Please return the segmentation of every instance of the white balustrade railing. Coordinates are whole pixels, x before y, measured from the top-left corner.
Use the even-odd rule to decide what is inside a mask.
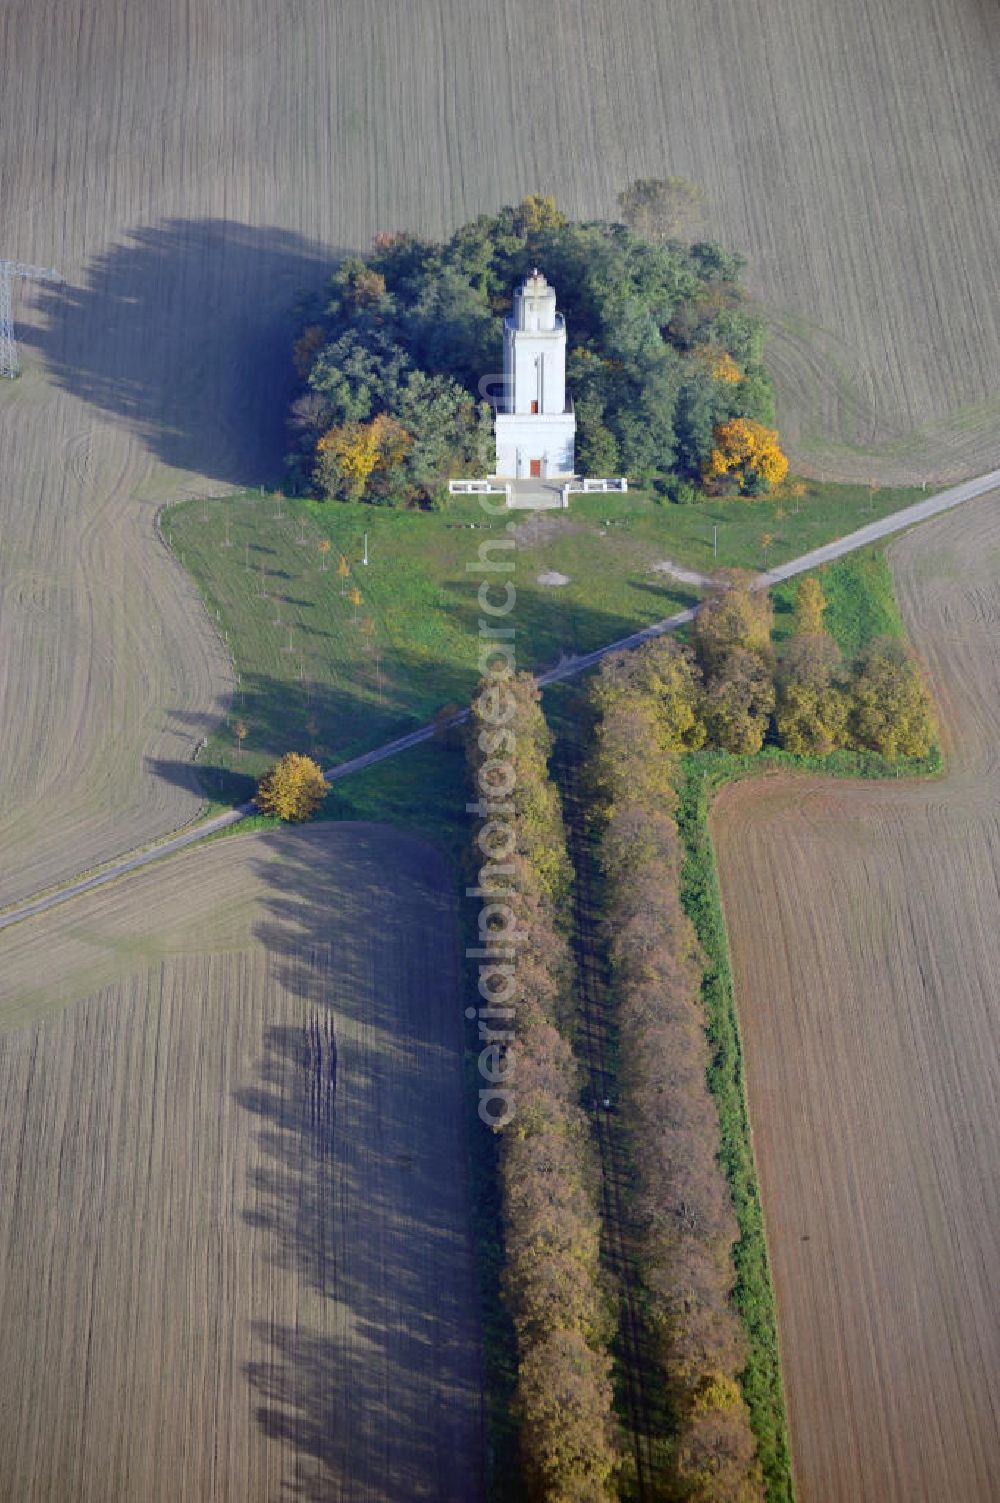
[[[495,483],[488,480],[478,480],[453,479],[448,482],[449,494],[470,494],[474,495],[491,494],[502,494],[506,496],[509,506],[511,497],[511,485],[507,483]]]

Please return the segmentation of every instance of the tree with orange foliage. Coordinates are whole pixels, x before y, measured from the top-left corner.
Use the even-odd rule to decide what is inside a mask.
[[[730,384],[739,384],[743,379],[743,374],[733,357],[727,351],[722,351],[715,356],[710,367],[710,372],[714,379]]]
[[[713,379],[729,384],[739,384],[744,378],[744,374],[737,363],[729,352],[714,345],[706,344],[698,346],[694,353],[704,364]]]
[[[360,261],[357,267],[351,274],[348,300],[355,309],[369,307],[378,302],[386,291],[386,279],[380,272]]]
[[[378,444],[379,459],[377,468],[390,472],[400,464],[412,446],[413,440],[406,428],[391,414],[382,412],[376,416],[372,425],[375,430]]]
[[[742,494],[752,494],[783,481],[788,472],[789,464],[779,445],[777,432],[750,418],[735,418],[717,426],[714,431],[714,444],[703,476],[707,482],[717,482],[732,478],[738,480]]]
[[[293,364],[297,374],[301,380],[305,381],[312,367],[318,352],[325,342],[325,332],[320,324],[312,324],[305,329],[293,345]]]

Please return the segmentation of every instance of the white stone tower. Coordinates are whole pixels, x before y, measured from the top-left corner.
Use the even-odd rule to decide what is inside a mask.
[[[564,318],[556,310],[555,292],[537,268],[514,293],[512,314],[504,320],[504,398],[496,414],[496,475],[505,479],[572,476],[574,470],[575,418],[571,400],[567,398],[565,381],[566,333]]]

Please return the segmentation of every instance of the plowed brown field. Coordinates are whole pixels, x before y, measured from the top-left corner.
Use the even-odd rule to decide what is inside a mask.
[[[997,1497],[1000,1451],[1000,992],[1000,498],[996,495],[919,528],[891,547],[890,555],[908,630],[929,671],[942,710],[948,770],[943,782],[862,785],[783,777],[726,789],[712,815],[746,1056],[747,1086],[776,1288],[797,1482],[801,1503],[984,1503]]]
[[[0,959],[0,1496],[15,1503],[276,1503],[276,1499],[376,1503],[421,1499],[474,1503],[483,1496],[476,1290],[469,1242],[455,933],[448,875],[426,846],[368,826],[325,827],[304,832],[245,836],[190,853],[1,936]]]
[[[8,0],[0,9],[5,125],[0,142],[0,254],[59,266],[69,286],[16,292],[27,374],[0,390],[0,767],[0,902],[22,895],[184,822],[198,807],[189,769],[192,751],[228,696],[227,664],[191,590],[156,542],[151,515],[159,499],[274,475],[281,457],[288,305],[299,286],[316,284],[333,251],[365,245],[373,231],[407,226],[429,234],[532,190],[555,191],[572,214],[610,213],[623,184],[640,174],[684,173],[706,190],[706,230],[750,254],[754,287],[776,316],[772,359],[782,390],[782,418],[797,455],[831,472],[951,478],[993,467],[1000,381],[1000,310],[994,278],[1000,247],[1000,155],[993,149],[1000,36],[992,0],[909,0],[903,25],[898,0],[716,0],[559,0],[543,7],[520,0],[158,0]]]

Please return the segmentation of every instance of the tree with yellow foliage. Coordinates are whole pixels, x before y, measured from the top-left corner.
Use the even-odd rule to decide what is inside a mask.
[[[710,367],[710,371],[713,378],[728,384],[739,384],[743,379],[743,374],[735,361],[728,352],[722,351],[716,355]]]
[[[358,619],[358,609],[362,603],[363,597],[359,588],[356,586],[351,589],[348,597],[354,609],[353,623],[357,625]]]
[[[776,726],[779,739],[783,749],[798,755],[825,755],[847,744],[850,702],[844,684],[844,670],[840,650],[828,633],[820,632],[798,633],[792,639],[779,669]]]
[[[683,1490],[682,1496],[691,1503],[762,1503],[765,1490],[749,1414],[739,1383],[724,1373],[708,1372],[699,1381],[679,1427],[674,1465],[676,1476]]]
[[[667,808],[671,801],[669,780],[674,756],[703,746],[706,734],[702,718],[702,678],[690,649],[665,636],[647,643],[637,651],[614,654],[605,659],[590,696],[602,719],[593,766],[596,785],[609,806],[624,794],[633,800],[637,795],[634,780],[635,757],[628,752],[640,743],[657,749],[646,760],[645,774],[666,779],[666,787],[660,787],[660,802]],[[621,770],[630,767],[627,787],[620,784]]]
[[[515,218],[517,227],[520,233],[526,236],[534,235],[546,230],[562,229],[566,223],[566,217],[558,207],[555,198],[549,195],[532,194],[525,197],[517,207]]]
[[[824,615],[828,604],[819,580],[814,575],[809,575],[802,579],[797,588],[794,607],[795,634],[810,636],[824,632]]]
[[[328,494],[344,494],[348,499],[361,500],[375,470],[391,471],[400,463],[412,444],[411,436],[397,419],[385,412],[377,414],[370,422],[351,422],[329,429],[317,442],[317,479]]]
[[[891,762],[903,757],[925,757],[933,746],[937,731],[933,704],[919,669],[904,644],[893,638],[883,637],[872,642],[861,657],[859,674],[855,684],[851,714],[851,729],[857,746],[878,752]]]
[[[350,569],[346,555],[341,553],[337,567],[337,574],[341,581],[341,596],[344,595],[346,588],[346,581],[350,575]]]
[[[758,654],[765,663],[770,663],[772,656],[771,636],[773,623],[773,607],[767,590],[751,590],[752,577],[746,571],[727,569],[720,570],[717,577],[722,589],[707,600],[696,616],[692,631],[692,641],[698,661],[705,673],[710,674],[718,670],[729,653],[739,647]]]
[[[318,477],[326,491],[345,493],[349,499],[357,500],[362,497],[379,459],[379,442],[374,422],[351,422],[329,429],[319,440],[317,446],[318,463],[317,467]]]
[[[804,681],[788,677],[783,683],[779,695],[776,716],[777,735],[783,749],[796,755],[826,756],[836,749],[847,744],[847,727],[849,703],[843,692],[833,685],[818,690]]]
[[[580,1330],[562,1325],[535,1342],[519,1342],[518,1406],[524,1418],[521,1447],[525,1463],[529,1496],[555,1503],[605,1503],[618,1495],[614,1480],[617,1467],[610,1360],[605,1352],[596,1351]],[[539,1239],[534,1261],[555,1257],[547,1248],[559,1239],[553,1234]],[[576,1269],[566,1281],[593,1295]],[[536,1272],[533,1277],[540,1283],[543,1275]]]
[[[734,418],[715,427],[714,444],[705,471],[706,482],[717,482],[732,478],[738,480],[742,494],[752,494],[782,482],[788,473],[788,460],[780,448],[777,432],[750,418]]]
[[[705,697],[705,717],[711,740],[725,750],[737,754],[755,754],[760,751],[775,704],[775,691],[773,677],[766,663],[756,652],[741,647],[731,650],[716,672],[711,676]]]
[[[319,807],[327,793],[327,785],[321,769],[313,759],[299,753],[289,752],[276,761],[260,781],[254,801],[262,813],[274,815],[287,822],[300,822],[309,818]]]

